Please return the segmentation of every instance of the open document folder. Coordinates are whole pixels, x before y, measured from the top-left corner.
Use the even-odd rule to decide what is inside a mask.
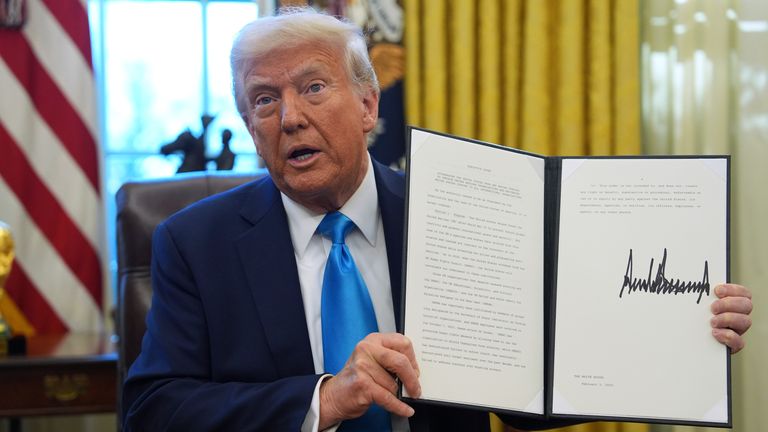
[[[408,153],[403,330],[413,342],[421,372],[422,400],[544,417],[730,426],[730,364],[727,349],[712,337],[709,323],[715,285],[728,280],[728,224],[729,156],[645,157],[546,157],[411,127]]]

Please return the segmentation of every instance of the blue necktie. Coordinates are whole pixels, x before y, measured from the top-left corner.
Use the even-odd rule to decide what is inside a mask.
[[[346,216],[339,212],[327,213],[316,230],[321,234],[330,238],[333,243],[327,261],[323,281],[321,308],[324,364],[326,372],[336,374],[342,369],[358,342],[370,333],[378,331],[375,313],[368,290],[344,240],[347,233],[355,227],[354,223]],[[377,405],[372,405],[364,415],[358,419],[343,421],[339,431],[390,431],[391,427],[389,413]]]

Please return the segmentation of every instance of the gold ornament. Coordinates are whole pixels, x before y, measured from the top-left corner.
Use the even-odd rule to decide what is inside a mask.
[[[0,289],[3,289],[11,269],[11,266],[15,256],[13,238],[11,234],[10,229],[7,225],[0,221]]]
[[[10,272],[11,265],[14,258],[14,245],[10,230],[4,223],[0,222],[0,299],[4,294],[4,286]],[[11,336],[11,329],[4,319],[2,313],[0,313],[0,355],[7,355],[7,341]]]
[[[380,85],[381,90],[383,91],[390,87],[397,81],[403,78],[404,74],[405,51],[403,47],[397,44],[385,43],[379,43],[370,48],[369,54]]]

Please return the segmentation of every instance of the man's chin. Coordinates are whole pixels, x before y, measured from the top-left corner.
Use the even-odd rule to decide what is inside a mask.
[[[280,190],[296,202],[314,211],[337,211],[355,191],[362,179],[351,178],[339,170],[313,169],[304,172],[294,173],[286,173],[281,182],[275,182]]]
[[[317,211],[329,211],[328,207],[334,207],[337,199],[336,194],[332,191],[336,190],[333,184],[316,179],[315,180],[304,178],[300,181],[288,181],[282,187],[278,184],[279,189],[294,201],[310,209]]]

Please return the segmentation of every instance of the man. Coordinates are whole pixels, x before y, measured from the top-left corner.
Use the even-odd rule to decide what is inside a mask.
[[[370,417],[383,422],[360,430],[488,430],[488,415],[482,412],[421,405],[410,407],[395,397],[398,378],[411,395],[419,395],[418,366],[409,340],[396,332],[400,310],[404,181],[401,176],[371,160],[366,151],[366,136],[377,122],[379,91],[359,28],[308,10],[258,20],[242,29],[231,52],[235,98],[258,151],[269,169],[270,177],[205,200],[169,218],[157,228],[153,242],[153,299],[141,354],[132,367],[124,388],[125,430],[229,430],[310,431],[352,426]],[[338,322],[338,315],[326,315],[326,293],[336,288],[327,275],[340,276],[330,262],[350,257],[364,287],[366,307],[375,315],[374,330],[350,346],[339,348],[327,327]],[[719,286],[713,326],[718,327],[717,339],[738,350],[744,345],[740,335],[749,328],[750,292],[736,285]],[[349,231],[341,240],[327,238],[326,221],[340,216],[351,220],[342,231]],[[557,424],[510,418],[504,419],[521,427],[549,427]],[[329,366],[342,352],[342,361],[337,370]],[[356,328],[358,323],[344,322],[343,327]]]

